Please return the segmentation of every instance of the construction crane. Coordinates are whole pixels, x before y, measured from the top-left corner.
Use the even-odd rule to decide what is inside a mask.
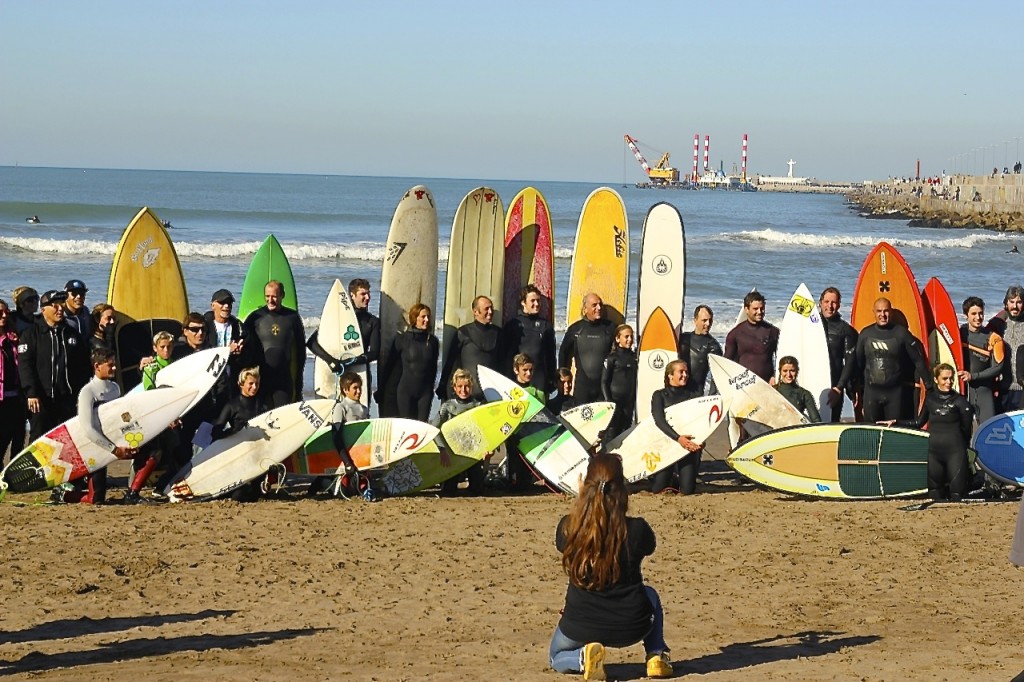
[[[670,154],[666,151],[654,168],[651,168],[638,146],[639,142],[627,134],[624,139],[629,148],[633,153],[638,162],[651,182],[655,184],[660,184],[675,183],[679,181],[679,171],[670,166]]]

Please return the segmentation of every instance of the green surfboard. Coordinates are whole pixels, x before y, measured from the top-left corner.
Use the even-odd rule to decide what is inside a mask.
[[[249,314],[265,305],[264,290],[267,283],[272,280],[280,281],[286,290],[282,305],[293,310],[298,310],[294,278],[290,265],[282,247],[274,235],[270,233],[253,257],[245,278],[237,314],[238,318],[244,321]]]

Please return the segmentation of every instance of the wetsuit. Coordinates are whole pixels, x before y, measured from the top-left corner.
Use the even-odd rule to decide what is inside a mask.
[[[579,405],[574,396],[570,394],[567,395],[561,393],[550,399],[548,405],[548,409],[554,414],[559,415]]]
[[[361,339],[366,366],[366,384],[363,388],[366,396],[372,396],[374,383],[370,368],[370,364],[379,360],[381,349],[381,339],[380,320],[365,308],[355,308],[356,316],[360,327]],[[360,368],[354,368],[357,372]]]
[[[271,311],[265,306],[250,314],[245,322],[247,348],[256,353],[261,369],[261,391],[270,407],[277,407],[297,401],[301,398],[305,360],[305,337],[301,318],[296,311],[283,307]]]
[[[460,368],[470,372],[473,380],[473,396],[480,401],[484,398],[477,372],[477,366],[483,366],[498,372],[500,363],[499,348],[500,328],[490,323],[484,324],[474,320],[458,329],[445,358],[436,392],[438,397],[443,400],[450,397],[450,387],[451,377],[455,370]]]
[[[382,417],[401,417],[427,421],[433,396],[432,392],[436,375],[439,352],[439,342],[435,335],[425,330],[410,329],[395,336],[392,345],[379,371],[382,392],[391,394],[379,400]],[[396,414],[384,414],[386,405],[395,405]]]
[[[966,495],[970,477],[967,450],[971,435],[973,411],[964,397],[954,391],[944,392],[935,390],[928,393],[922,410],[916,419],[898,421],[896,425],[921,429],[925,424],[929,424],[928,453],[928,488],[930,497],[935,500],[944,499],[959,499]]]
[[[609,440],[627,430],[633,423],[636,398],[636,387],[638,363],[636,354],[633,350],[616,346],[605,359],[601,380],[602,396],[604,400],[615,403],[615,411],[611,422],[601,440]]]
[[[77,412],[80,426],[85,436],[94,444],[112,453],[115,451],[115,444],[103,433],[98,414],[99,406],[120,397],[121,391],[115,382],[95,377],[80,390],[77,402]],[[61,501],[101,504],[105,501],[107,486],[107,470],[104,468],[75,482],[76,491],[67,491]]]
[[[775,387],[780,394],[802,414],[806,415],[811,423],[819,423],[822,421],[813,396],[809,391],[794,383],[790,384],[779,382]]]
[[[502,327],[500,342],[501,370],[504,375],[514,379],[513,360],[516,354],[525,353],[533,360],[534,368],[531,384],[548,396],[555,388],[555,381],[557,377],[555,362],[555,336],[553,328],[548,320],[538,315],[531,315],[521,311]]]
[[[468,493],[473,494],[478,494],[483,492],[485,485],[485,478],[486,474],[483,461],[474,464],[464,473],[453,476],[442,483],[441,494],[447,496],[454,495],[457,491],[459,482],[468,478],[469,482]],[[465,400],[455,397],[442,402],[437,417],[434,422],[435,426],[439,427],[451,419],[481,404],[482,403],[471,396]]]
[[[720,343],[710,334],[697,334],[693,332],[683,332],[678,334],[677,341],[677,348],[680,359],[686,360],[688,364],[691,383],[703,389],[710,379],[709,395],[716,395],[718,391],[710,372],[709,355],[723,356],[723,349]]]
[[[207,311],[204,315],[206,330],[205,340],[209,347],[230,347],[231,343],[238,343],[244,341],[244,329],[240,321],[235,316],[229,316],[227,322],[221,324],[216,321],[212,311]],[[211,391],[211,395],[216,413],[238,392],[237,377],[243,366],[243,353],[233,353],[228,355],[227,366],[220,374]]]
[[[779,328],[764,321],[753,324],[745,320],[736,325],[727,335],[724,353],[725,358],[734,361],[747,368],[766,381],[770,380],[774,373],[774,356],[778,348]]]
[[[893,419],[910,419],[914,412],[913,397],[914,373],[925,382],[926,388],[932,389],[934,384],[923,354],[920,342],[903,326],[891,324],[884,326],[876,324],[867,327],[860,333],[855,352],[856,367],[863,372],[864,383],[863,406],[864,421],[869,423]]]
[[[840,398],[837,404],[831,408],[830,422],[840,422],[843,406],[842,390],[846,390],[850,395],[855,388],[850,385],[855,365],[854,358],[858,337],[858,332],[837,313],[830,318],[821,318],[825,332],[829,356],[831,387],[840,389]]]
[[[3,464],[4,454],[9,448],[11,460],[22,451],[25,443],[27,412],[18,369],[17,336],[13,331],[0,335],[0,464]]]
[[[261,396],[248,397],[238,394],[233,397],[225,404],[217,418],[212,423],[211,437],[213,441],[219,440],[238,432],[247,424],[249,420],[265,412],[270,408]],[[260,480],[258,479],[238,488],[231,493],[230,498],[236,501],[249,502],[257,500],[260,493]]]
[[[593,321],[583,318],[568,327],[559,350],[559,366],[570,367],[575,363],[575,375],[573,393],[578,405],[602,400],[601,381],[604,361],[614,344],[616,324],[603,318]]]
[[[1024,339],[1024,316],[1014,318],[1004,309],[989,321],[987,327],[1003,339],[1006,366],[999,383],[1002,398],[998,407],[1001,411],[1006,412],[1024,408]]]
[[[38,413],[29,413],[30,437],[34,441],[51,429],[76,415],[77,396],[80,390],[89,380],[89,357],[88,342],[62,321],[51,328],[42,317],[20,337],[18,348],[18,371],[26,399],[37,398],[40,406]]]
[[[674,464],[655,474],[652,478],[651,492],[656,493],[672,488],[673,479],[678,477],[678,490],[685,494],[694,494],[696,487],[696,480],[701,458],[702,450],[693,453],[688,452]],[[698,388],[695,384],[677,387],[668,386],[655,392],[652,396],[652,416],[658,428],[674,442],[673,447],[683,448],[677,441],[680,435],[672,427],[666,418],[666,409],[679,403],[702,395],[702,387]]]
[[[999,335],[984,327],[972,333],[966,325],[961,325],[960,333],[964,351],[963,365],[965,370],[970,373],[972,378],[967,384],[967,399],[976,413],[979,425],[996,414],[995,393],[998,389],[998,381],[1007,366],[1003,340]]]

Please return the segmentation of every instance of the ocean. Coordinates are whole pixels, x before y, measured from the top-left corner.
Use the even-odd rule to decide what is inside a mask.
[[[434,193],[441,235],[438,302],[443,302],[448,236],[458,203],[472,189],[484,184],[497,190],[506,205],[524,186],[535,185],[548,199],[556,247],[556,319],[563,330],[569,267],[578,219],[585,198],[598,186],[590,183],[457,179],[2,167],[0,178],[0,296],[9,302],[14,287],[27,284],[42,292],[77,277],[89,285],[88,306],[105,301],[111,260],[122,231],[143,204],[172,225],[170,233],[183,267],[192,310],[208,311],[211,292],[224,287],[239,295],[249,259],[269,232],[277,236],[292,262],[300,311],[308,332],[315,328],[332,280],[366,277],[376,293],[391,214],[408,188],[424,184]],[[833,195],[639,189],[609,182],[627,205],[634,283],[644,218],[651,205],[666,200],[679,208],[686,226],[687,315],[702,302],[717,312],[713,332],[721,341],[736,318],[743,296],[754,286],[767,297],[767,319],[779,324],[790,296],[802,281],[816,294],[830,284],[842,290],[846,318],[859,271],[869,249],[880,240],[890,241],[905,256],[921,286],[932,276],[940,276],[957,305],[968,295],[981,295],[992,313],[999,308],[1007,285],[1021,281],[1022,256],[1006,254],[1016,237],[983,231],[913,228],[898,220],[865,219],[849,208],[843,197]],[[635,314],[635,290],[630,293],[628,309]],[[27,224],[25,218],[38,214],[42,224]],[[434,312],[440,332],[441,309]]]

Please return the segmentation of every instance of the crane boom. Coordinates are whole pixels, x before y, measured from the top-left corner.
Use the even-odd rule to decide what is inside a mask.
[[[628,135],[624,135],[624,140],[647,175],[649,176],[651,171],[650,166],[637,146],[634,139]]]
[[[656,168],[652,169],[644,157],[638,146],[637,141],[627,134],[623,136],[626,143],[643,169],[648,178],[655,184],[666,184],[677,183],[679,180],[679,171],[671,167],[669,163],[670,154],[666,152],[663,154]]]

